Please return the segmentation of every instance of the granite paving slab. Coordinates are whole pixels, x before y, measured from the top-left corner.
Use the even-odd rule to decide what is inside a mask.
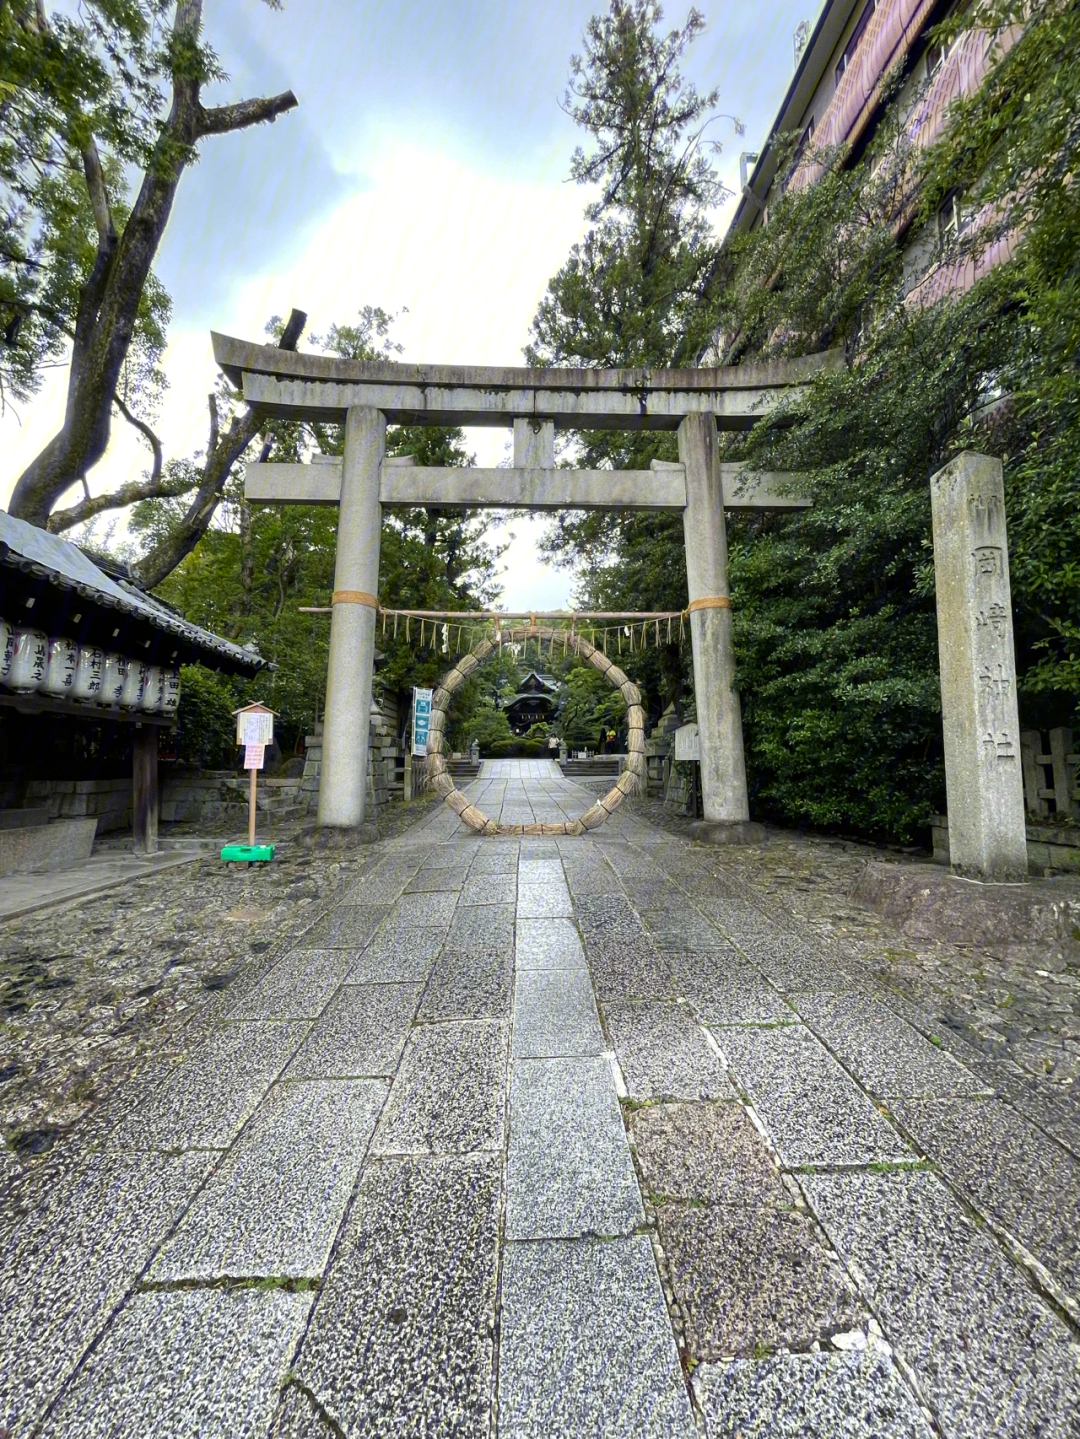
[[[133,1432],[168,1439],[263,1439],[276,1407],[279,1387],[312,1302],[311,1294],[248,1290],[139,1293],[127,1303],[71,1384],[41,1433],[53,1439],[86,1436],[95,1439],[129,1439]]]
[[[514,1059],[601,1055],[605,1050],[590,979],[586,970],[549,969],[545,970],[521,970],[516,977],[514,991],[514,1023],[512,1054]]]
[[[619,880],[612,869],[605,864],[576,867],[565,862],[564,866],[567,886],[576,900],[584,900],[606,898],[627,903],[626,895]]]
[[[626,882],[635,907],[642,914],[651,910],[668,910],[674,912],[686,909],[690,903],[687,895],[661,871],[647,876],[637,876]]]
[[[445,941],[443,929],[425,929],[421,928],[392,933],[377,933],[351,965],[344,981],[349,984],[426,982]]]
[[[981,1213],[1008,1230],[1041,1262],[1072,1299],[1080,1306],[1080,1162],[1066,1149],[1057,1145],[1004,1103],[995,1099],[946,1099],[921,1102],[899,1100],[892,1107],[903,1126]]]
[[[693,1388],[704,1417],[709,1439],[933,1439],[933,1432],[882,1346],[856,1352],[797,1354],[778,1354],[756,1360],[737,1359],[698,1367],[693,1374]]]
[[[587,944],[595,940],[615,945],[631,942],[643,938],[644,931],[641,921],[621,890],[618,894],[584,895],[575,902],[575,911],[582,934]]]
[[[312,948],[340,948],[358,950],[366,944],[387,915],[394,912],[390,904],[374,903],[370,904],[341,904],[332,910],[304,936],[305,945]]]
[[[466,881],[462,890],[459,903],[465,906],[486,906],[498,904],[514,903],[516,896],[517,880],[514,874],[496,874],[487,873],[472,876]]]
[[[515,904],[509,903],[486,906],[459,907],[447,936],[447,946],[458,948],[466,953],[481,948],[492,951],[509,949],[512,954],[515,914]]]
[[[715,1204],[785,1205],[791,1200],[763,1140],[740,1104],[722,1103],[680,1103],[649,1105],[628,1115],[629,1134],[646,1194],[660,1198]]]
[[[215,1172],[155,1261],[149,1277],[154,1281],[232,1278],[321,1276],[389,1086],[382,1080],[334,1080],[279,1084],[274,1088],[220,1168]]]
[[[292,1370],[296,1380],[309,1391],[348,1439],[399,1439],[404,1436],[453,1435],[462,1439],[487,1439],[493,1400],[493,1349],[500,1160],[492,1155],[461,1158],[383,1160],[366,1166],[354,1206]]]
[[[371,1148],[375,1154],[456,1154],[499,1149],[503,1142],[507,1055],[507,1026],[492,1022],[460,1022],[416,1027],[410,1036]]]
[[[423,988],[415,984],[350,985],[340,990],[297,1053],[285,1074],[289,1080],[375,1077],[393,1074],[404,1046]]]
[[[646,929],[658,947],[668,951],[711,951],[727,948],[725,939],[721,932],[706,919],[694,911],[686,901],[681,909],[656,909],[644,911],[641,916]]]
[[[103,1136],[109,1148],[169,1150],[227,1148],[271,1085],[299,1048],[312,1026],[306,1021],[273,1022],[243,1021],[214,1028]]]
[[[317,1018],[342,982],[351,959],[348,951],[336,949],[297,949],[284,956],[227,1014],[228,1020]]]
[[[519,919],[561,917],[571,917],[573,910],[569,892],[564,882],[530,883],[520,882],[518,886],[517,915]]]
[[[564,918],[521,920],[516,926],[515,949],[515,963],[517,970],[567,969],[574,968],[586,969],[585,956],[579,933],[571,920]]]
[[[519,1060],[512,1066],[510,1090],[510,1128],[506,1176],[506,1234],[508,1239],[570,1238],[590,1234],[609,1236],[628,1233],[645,1218],[609,1064],[602,1058],[564,1059]]]
[[[499,1361],[499,1439],[584,1439],[584,1435],[614,1439],[696,1439],[697,1433],[649,1241],[641,1235],[605,1242],[587,1240],[508,1244],[503,1266],[501,1339]]]
[[[865,1094],[803,1026],[786,1025],[774,1029],[733,1028],[722,1030],[720,1042],[735,1077],[747,1090],[785,1165],[861,1164],[917,1158]]]
[[[466,1019],[508,1020],[510,1016],[513,972],[513,953],[512,936],[508,934],[500,948],[468,950],[448,942],[433,968],[416,1017],[422,1023]]]
[[[278,1408],[266,1439],[340,1439],[340,1432],[320,1409],[309,1395],[293,1383],[288,1383],[282,1392]]]
[[[826,991],[847,991],[858,987],[857,981],[836,955],[810,947],[796,937],[777,932],[767,937],[742,937],[737,941],[744,955],[780,990],[786,994],[801,990]]]
[[[672,959],[672,966],[681,989],[690,1001],[702,1022],[712,1027],[796,1023],[797,1015],[775,988],[747,964],[719,953],[706,956],[679,956]],[[711,979],[704,965],[692,970],[687,961],[692,958],[704,958],[711,964],[713,971]]]
[[[1075,1439],[1075,1419],[1080,1403],[1080,1372],[1071,1333],[1035,1293],[988,1232],[974,1227],[935,1174],[916,1173],[816,1175],[802,1181],[808,1200],[842,1257],[849,1262],[893,1346],[909,1365],[949,1439],[1031,1439]]]
[[[403,894],[391,909],[386,921],[386,928],[395,930],[431,927],[450,927],[458,901],[457,893],[433,892]]]
[[[468,860],[451,866],[437,868],[425,867],[410,880],[405,888],[406,894],[445,892],[459,892],[464,886],[469,867]]]
[[[519,848],[516,843],[508,846],[494,845],[479,851],[470,863],[469,878],[475,878],[486,874],[495,875],[517,874]]]
[[[380,905],[390,905],[399,897],[406,885],[412,883],[416,867],[413,863],[408,869],[394,868],[380,870],[362,877],[342,898],[342,904],[363,906]]]
[[[861,1084],[878,1096],[944,1096],[986,1093],[986,1084],[884,1006],[865,995],[801,994],[792,997],[793,1006]]]
[[[586,941],[586,952],[597,996],[602,1006],[612,1001],[631,999],[663,999],[675,997],[675,983],[670,963],[647,938],[642,937],[628,942]]]
[[[564,884],[564,868],[557,850],[548,857],[534,858],[529,857],[527,852],[522,854],[518,870],[518,883],[529,885],[536,884],[553,884],[560,886]]]
[[[29,1432],[145,1266],[154,1249],[191,1200],[215,1159],[211,1154],[158,1155],[93,1153],[68,1172],[50,1173],[39,1204],[19,1222],[6,1207],[0,1263],[0,1425],[21,1436]]]
[[[711,1045],[689,1006],[678,1002],[634,1001],[608,1001],[604,1007],[604,1025],[617,1055],[630,1098],[640,1100],[664,1098],[703,1099],[736,1097],[721,1059]]]
[[[761,1347],[803,1349],[836,1333],[849,1331],[866,1318],[864,1308],[851,1289],[838,1263],[824,1246],[806,1215],[777,1205],[695,1206],[681,1202],[657,1205],[657,1227],[670,1282],[685,1320],[686,1342],[691,1356],[700,1362],[732,1356],[748,1357]]]

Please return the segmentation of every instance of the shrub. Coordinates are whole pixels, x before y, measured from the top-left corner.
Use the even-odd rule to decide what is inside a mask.
[[[232,763],[235,753],[236,722],[232,711],[239,706],[230,684],[223,677],[200,666],[183,666],[180,673],[181,687],[178,721],[177,747],[179,758],[187,763],[210,769],[225,767]]]

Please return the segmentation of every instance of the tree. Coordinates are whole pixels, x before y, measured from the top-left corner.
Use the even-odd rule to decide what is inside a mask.
[[[822,375],[727,451],[757,468],[799,471],[815,502],[810,510],[728,518],[730,584],[752,803],[759,814],[911,840],[944,800],[928,480],[964,447],[999,454],[1005,467],[1022,725],[1069,724],[1080,694],[1080,433],[1077,386],[1080,201],[1074,181],[1080,109],[1080,11],[1049,1],[1024,8],[994,1],[971,7],[957,24],[1012,32],[982,91],[957,107],[952,128],[927,155],[916,154],[897,105],[889,111],[868,154],[856,164],[844,152],[814,156],[824,169],[812,188],[791,187],[770,209],[769,224],[713,250],[686,334],[696,347],[705,333],[722,364],[844,347],[849,363],[845,370]],[[582,519],[563,519],[547,541],[552,554],[584,568],[582,603],[639,609],[684,604],[681,530],[646,518]],[[968,256],[1010,233],[1016,253],[968,291],[925,307],[907,299],[903,249],[928,228],[943,196],[960,184],[979,223],[964,239]],[[933,257],[946,266],[964,257],[964,249]],[[657,363],[685,354],[676,343]]]
[[[189,619],[243,643],[253,642],[279,668],[237,691],[237,696],[262,698],[279,712],[287,740],[310,729],[322,707],[328,651],[329,614],[300,614],[300,606],[329,606],[333,588],[337,511],[331,507],[251,505],[244,498],[242,476],[236,475],[224,486],[217,518],[157,590]],[[497,594],[497,564],[502,550],[488,542],[488,512],[420,506],[386,508],[382,533],[379,594],[393,608],[464,610],[488,607]],[[418,626],[388,623],[375,637],[381,655],[377,682],[391,691],[435,683],[453,661],[429,622],[423,647],[418,642]],[[315,452],[340,455],[344,443],[342,426],[269,420],[253,427],[250,435],[261,442],[260,456],[299,462]],[[352,325],[334,325],[311,341],[324,351],[355,359],[387,357],[397,351],[390,335],[393,316],[367,305]],[[131,526],[148,553],[168,552],[190,533],[184,499],[166,496],[136,504]],[[392,426],[387,433],[388,453],[413,453],[422,465],[472,464],[460,430]],[[455,714],[464,719],[481,696],[481,679],[464,686]],[[284,333],[280,318],[269,324],[272,336]]]
[[[202,140],[274,119],[297,104],[292,92],[210,108],[201,103],[203,86],[224,76],[216,57],[201,38],[202,0],[177,0],[169,22],[167,0],[86,0],[75,16],[47,13],[45,0],[9,0],[0,7],[0,218],[0,384],[17,397],[34,393],[44,364],[71,347],[67,400],[63,426],[20,476],[12,496],[11,513],[41,527],[47,526],[63,493],[105,454],[114,408],[140,431],[153,451],[153,467],[145,483],[110,498],[112,506],[199,487],[193,531],[222,484],[248,441],[253,423],[245,414],[221,432],[215,399],[211,399],[211,435],[202,475],[163,466],[161,446],[137,408],[161,390],[160,358],[170,303],[151,272],[181,179]],[[87,498],[52,527],[67,527],[109,505]],[[163,553],[147,562],[144,578],[156,583],[171,556]],[[127,180],[141,170],[137,190]]]
[[[606,13],[589,20],[583,56],[572,56],[565,108],[590,137],[590,150],[576,149],[570,171],[577,183],[599,186],[599,197],[585,208],[591,228],[550,283],[534,320],[526,356],[532,365],[657,366],[692,363],[710,333],[699,299],[720,254],[714,217],[725,192],[714,165],[720,146],[709,129],[717,122],[718,91],[702,95],[680,74],[681,59],[705,26],[701,13],[691,8],[683,27],[664,32],[662,7],[653,0],[612,0]],[[596,511],[559,514],[541,545],[549,556],[580,574],[576,600],[583,608],[682,608],[687,598],[682,528],[679,517]],[[583,465],[647,468],[652,459],[677,459],[673,434],[607,431],[581,435]],[[638,671],[657,712],[667,703],[681,701],[689,670],[674,647],[640,658]]]

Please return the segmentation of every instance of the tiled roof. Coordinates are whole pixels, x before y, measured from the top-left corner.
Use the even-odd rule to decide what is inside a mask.
[[[177,638],[200,651],[216,666],[251,675],[272,667],[269,662],[250,650],[236,645],[183,619],[160,601],[123,579],[112,579],[72,543],[0,510],[0,564],[46,579],[50,584],[76,593],[93,604],[123,613]]]

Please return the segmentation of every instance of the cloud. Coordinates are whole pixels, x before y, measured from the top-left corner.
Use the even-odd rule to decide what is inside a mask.
[[[309,313],[309,332],[321,333],[333,322],[348,322],[365,303],[402,313],[394,335],[405,346],[404,359],[437,363],[519,364],[529,325],[547,283],[582,232],[583,191],[570,185],[486,174],[443,150],[398,142],[387,134],[366,179],[310,226],[300,251],[285,258],[261,260],[258,245],[249,240],[248,263],[213,317],[214,329],[261,340],[267,319],[297,306]],[[206,444],[207,400],[216,379],[208,328],[182,313],[173,326],[164,365],[171,383],[158,426],[168,456],[187,455]],[[7,461],[0,496],[5,503],[18,472],[57,428],[63,413],[65,372],[56,371],[20,425],[10,413],[0,420],[0,433]],[[118,421],[108,453],[89,478],[95,493],[138,476],[147,463],[147,449]],[[568,594],[570,579],[538,564],[531,543],[519,538],[512,555],[513,603],[555,603],[520,591],[531,575],[550,594],[553,581]],[[507,429],[470,431],[469,442],[480,464],[497,464],[506,451]],[[521,535],[535,531],[519,524]]]

